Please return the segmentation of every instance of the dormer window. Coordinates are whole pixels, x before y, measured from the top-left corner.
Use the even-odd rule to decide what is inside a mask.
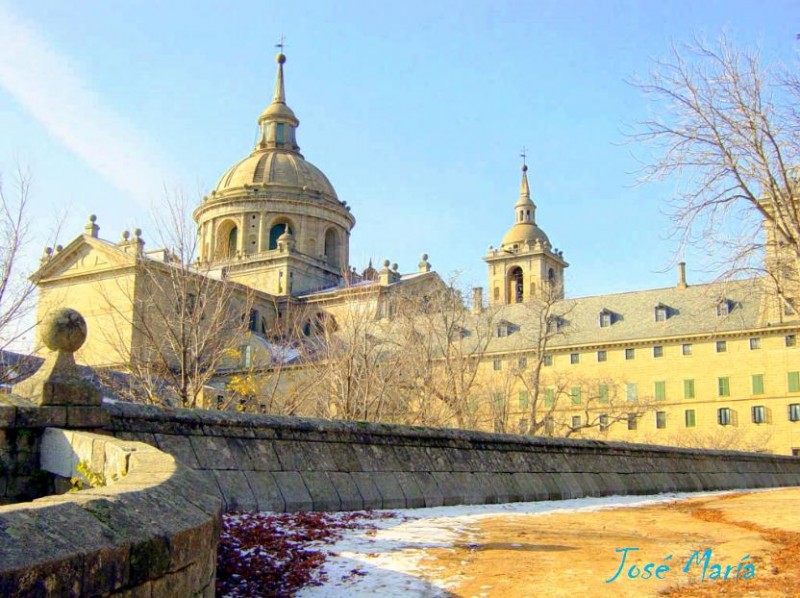
[[[733,302],[727,299],[722,299],[717,305],[717,316],[723,317],[729,315],[733,307]]]
[[[665,322],[671,315],[671,309],[667,306],[660,303],[654,307],[654,317],[656,322]]]
[[[495,331],[496,333],[496,337],[500,338],[508,336],[515,330],[515,326],[510,322],[506,320],[502,320],[497,323]]]
[[[617,318],[615,313],[607,309],[603,309],[599,314],[599,324],[601,328],[610,327],[615,322]]]
[[[553,334],[559,332],[566,323],[566,321],[561,318],[557,316],[550,316],[547,320],[547,333]]]

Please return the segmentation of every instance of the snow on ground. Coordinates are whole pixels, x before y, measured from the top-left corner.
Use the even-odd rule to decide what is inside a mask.
[[[420,563],[429,548],[452,548],[455,544],[468,545],[475,541],[475,523],[485,518],[498,516],[543,515],[556,513],[587,512],[606,509],[649,506],[687,498],[725,494],[733,491],[696,493],[672,493],[643,496],[620,496],[494,505],[478,505],[399,510],[390,511],[395,515],[389,518],[369,520],[375,529],[358,529],[345,531],[339,540],[324,547],[325,551],[331,553],[323,566],[327,582],[320,586],[304,588],[296,595],[301,598],[341,598],[391,596],[405,596],[434,597],[447,595],[446,590],[459,582],[458,577],[443,580],[427,577]]]

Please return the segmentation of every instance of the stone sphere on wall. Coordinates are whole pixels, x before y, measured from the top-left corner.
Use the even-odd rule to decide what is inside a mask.
[[[78,350],[84,344],[87,334],[87,327],[85,319],[78,311],[70,308],[62,308],[49,312],[41,324],[41,338],[46,347],[54,351],[62,351],[72,353]]]

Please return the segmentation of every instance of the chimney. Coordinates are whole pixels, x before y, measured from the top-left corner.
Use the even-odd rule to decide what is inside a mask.
[[[483,287],[474,287],[472,290],[472,299],[471,312],[476,315],[482,313],[483,309]]]
[[[682,289],[687,288],[686,275],[686,262],[678,262],[678,283],[677,288]]]

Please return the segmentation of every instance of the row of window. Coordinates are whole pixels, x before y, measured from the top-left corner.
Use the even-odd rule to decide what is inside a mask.
[[[800,392],[800,371],[787,372],[787,390],[792,393]],[[657,401],[665,401],[667,393],[666,381],[655,381],[653,388],[653,398]],[[755,374],[751,376],[752,394],[757,395],[764,394],[764,381],[763,374]],[[730,377],[719,377],[718,382],[718,397],[730,397]],[[637,402],[639,397],[638,384],[634,383],[626,383],[626,400],[630,402]],[[604,404],[609,402],[609,386],[605,384],[598,384],[596,398],[599,403]],[[685,379],[683,383],[685,399],[695,399],[695,379]],[[570,388],[569,395],[571,404],[580,406],[582,399],[582,389],[578,386]],[[555,388],[544,388],[544,405],[551,408],[555,401]],[[518,398],[519,407],[523,409],[528,407],[529,397],[527,390],[520,390]]]
[[[795,333],[784,336],[784,343],[786,347],[793,347],[797,346],[797,341]],[[693,343],[683,343],[681,346],[681,355],[688,356],[693,354]],[[751,337],[749,341],[750,350],[757,350],[761,348],[761,337]],[[664,356],[664,349],[663,345],[656,345],[652,347],[652,354],[654,358],[660,358]],[[715,349],[717,353],[722,353],[727,352],[727,341],[721,340],[715,342]],[[608,350],[598,350],[596,353],[597,362],[605,362],[608,358]],[[636,348],[625,348],[624,355],[626,360],[633,360],[636,356]],[[570,355],[570,364],[580,364],[581,353],[573,351]],[[553,366],[553,354],[548,354],[544,356],[544,366]]]

